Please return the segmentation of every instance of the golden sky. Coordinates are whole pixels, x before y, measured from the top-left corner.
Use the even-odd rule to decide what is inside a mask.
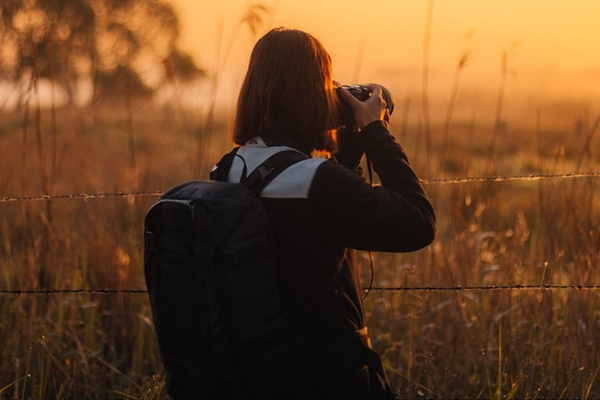
[[[433,0],[430,53],[431,84],[447,88],[450,84],[458,60],[465,53],[469,53],[469,62],[464,70],[463,80],[480,86],[487,83],[495,88],[500,74],[502,54],[507,54],[508,66],[517,84],[542,90],[565,92],[571,95],[600,84],[600,0]],[[193,53],[200,64],[210,68],[214,68],[217,43],[225,43],[233,37],[242,15],[251,3],[261,3],[272,8],[272,14],[267,17],[267,25],[258,33],[262,34],[270,27],[285,26],[308,31],[321,41],[333,57],[335,78],[343,82],[381,81],[393,74],[404,78],[407,85],[416,85],[422,65],[427,0],[269,0],[251,2],[247,0],[170,0],[181,16],[184,49]],[[252,47],[256,38],[242,25],[235,38],[233,49],[227,63],[226,74],[232,82],[241,79]]]

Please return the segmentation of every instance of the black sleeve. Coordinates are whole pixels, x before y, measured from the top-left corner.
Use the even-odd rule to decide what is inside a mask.
[[[352,170],[357,171],[360,169],[359,164],[364,153],[364,146],[359,139],[359,132],[356,131],[351,127],[347,128],[338,129],[337,134],[337,151],[333,157],[338,163]]]
[[[309,200],[320,220],[328,226],[334,240],[342,246],[364,250],[402,252],[417,250],[431,243],[435,236],[436,224],[434,211],[417,176],[410,166],[406,155],[403,149],[380,121],[376,121],[363,128],[358,139],[372,162],[374,170],[380,178],[381,186],[372,186],[347,168],[333,161],[324,162],[317,170],[309,194]]]

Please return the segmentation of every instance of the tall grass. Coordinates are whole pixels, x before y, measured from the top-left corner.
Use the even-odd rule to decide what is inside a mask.
[[[375,347],[383,356],[394,390],[406,398],[600,398],[600,290],[547,289],[546,285],[600,285],[600,196],[598,178],[556,179],[429,185],[439,220],[439,236],[431,247],[409,254],[374,253],[375,286],[417,288],[534,285],[537,289],[373,291],[366,300],[367,316]],[[88,200],[63,198],[50,201],[0,202],[0,288],[14,293],[0,293],[0,399],[91,398],[165,399],[162,369],[154,337],[147,296],[139,293],[67,293],[43,294],[43,290],[143,288],[142,253],[143,216],[156,196],[119,196]],[[29,102],[24,110],[0,114],[0,144],[3,168],[0,173],[0,196],[19,196],[164,190],[182,181],[202,177],[190,172],[190,142],[205,140],[197,157],[209,166],[227,149],[216,146],[227,133],[228,116],[215,114],[214,106],[180,126],[150,104],[137,102],[92,110],[67,108],[44,110]],[[490,147],[489,123],[463,118],[458,110],[458,83],[447,108],[428,110],[426,152],[422,151],[423,118],[410,113],[410,97],[405,98],[401,113],[392,119],[392,130],[406,147],[417,172],[436,171],[440,177],[486,176],[492,167],[497,175],[550,174],[600,170],[597,110],[571,105],[546,103],[533,107],[530,118],[513,119],[505,109],[489,116],[495,126]],[[359,254],[358,260],[364,264],[365,282],[370,278],[369,257]],[[502,80],[496,104],[509,104]],[[18,290],[41,290],[40,294],[18,294]],[[194,132],[203,132],[203,138],[194,137]]]
[[[0,398],[46,398],[50,397],[117,398],[116,392],[129,393],[135,397],[154,395],[162,390],[154,388],[160,381],[160,366],[146,296],[142,294],[85,294],[60,293],[51,295],[0,294],[1,321],[0,338],[4,344],[0,360],[0,391]],[[0,287],[5,290],[122,289],[143,288],[141,230],[145,210],[157,199],[150,197],[117,197],[102,200],[76,201],[65,199],[52,201],[52,219],[47,212],[48,202],[1,203],[0,229]],[[64,109],[58,115],[62,133],[58,144],[67,150],[63,153],[61,173],[54,179],[53,191],[44,190],[44,179],[38,174],[45,157],[20,158],[23,142],[17,139],[18,130],[38,127],[41,135],[49,135],[49,114],[41,111],[34,120],[25,120],[18,115],[5,115],[0,138],[5,168],[0,179],[0,191],[5,195],[58,194],[136,191],[137,181],[129,178],[131,170],[127,110],[117,109],[95,110],[96,121],[90,126],[85,111]],[[169,135],[162,134],[167,122],[160,118],[133,121],[144,135],[137,138],[138,166],[135,176],[139,176],[141,188],[166,188],[188,177],[182,161],[186,160],[186,133],[171,129]],[[21,128],[22,123],[32,127]],[[10,173],[21,170],[22,174]]]
[[[375,254],[375,286],[432,287],[496,285],[539,285],[539,289],[483,290],[433,290],[373,291],[367,299],[368,320],[377,350],[383,354],[394,388],[404,397],[471,398],[597,398],[600,351],[600,294],[599,290],[545,289],[545,285],[599,285],[600,222],[597,178],[503,182],[437,185],[435,203],[439,219],[439,237],[431,247],[411,254]],[[163,398],[162,369],[154,339],[146,294],[131,293],[105,294],[65,293],[57,294],[1,294],[0,398],[78,397],[83,398]],[[52,218],[48,218],[47,201],[0,202],[0,287],[10,290],[143,288],[141,232],[144,212],[156,200],[155,196],[52,200]],[[90,193],[132,191],[134,183],[126,176],[130,168],[127,109],[95,110],[92,124],[83,112],[68,109],[56,110],[61,167],[49,194]],[[496,143],[498,174],[559,173],[599,169],[595,118],[584,128],[572,123],[586,113],[564,116],[563,126],[544,124],[544,108],[538,107],[536,122],[529,131],[520,121],[511,121]],[[191,178],[187,162],[189,133],[138,104],[135,112],[154,117],[135,119],[138,190],[153,192]],[[33,118],[23,119],[24,114],[4,114],[0,137],[4,164],[13,167],[0,174],[0,193],[7,195],[33,195],[45,193],[40,167],[45,157],[22,157],[22,131],[39,130],[43,144],[51,133],[50,111],[42,111]],[[447,146],[442,147],[443,117],[432,123],[434,160],[443,153],[451,170],[442,171],[440,175],[486,174],[489,160],[487,128],[474,126],[472,135],[464,136],[461,120],[452,125]],[[420,131],[419,123],[409,119],[406,127],[407,143]],[[407,145],[415,168],[423,171],[425,161]],[[215,134],[226,135],[226,119],[216,119]],[[399,131],[404,122],[392,120],[392,130]],[[206,157],[215,158],[226,149],[214,149]],[[365,255],[365,279],[369,278],[369,266]],[[470,152],[469,166],[465,165],[465,151]],[[36,153],[36,143],[27,142],[28,147]],[[578,128],[587,133],[578,137]]]
[[[600,278],[596,272],[600,262],[600,204],[597,178],[551,180],[445,185],[434,188],[440,230],[438,240],[429,249],[409,255],[380,255],[376,286],[429,287],[539,285],[537,290],[520,289],[471,291],[453,290],[374,292],[369,298],[370,325],[377,334],[376,347],[384,354],[398,392],[405,397],[472,398],[596,398],[600,396],[598,385],[600,323],[599,290],[545,289],[545,285],[598,285]],[[600,156],[588,142],[596,128],[595,120],[584,128],[575,123],[582,115],[563,115],[562,125],[542,126],[542,111],[538,109],[536,126],[530,131],[525,128],[526,121],[507,121],[503,134],[496,137],[495,172],[500,175],[539,173],[557,174],[585,170],[598,171]],[[484,177],[489,169],[491,156],[485,142],[485,128],[479,128],[474,135],[465,136],[461,129],[450,130],[449,146],[434,148],[435,157],[446,157],[444,175],[476,174]],[[422,159],[415,150],[417,170],[423,170]],[[444,132],[441,122],[433,132]],[[469,157],[465,157],[463,149],[469,149]]]
[[[428,167],[431,165],[432,151],[431,120],[429,98],[429,67],[431,34],[433,23],[433,14],[434,0],[428,0],[427,5],[425,23],[425,28],[423,44],[422,67],[422,88],[421,92],[422,108],[422,113],[423,131],[425,139],[425,150],[427,158],[427,176],[431,176],[432,170]]]

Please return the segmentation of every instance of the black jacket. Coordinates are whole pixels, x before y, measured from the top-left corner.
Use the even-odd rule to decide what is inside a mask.
[[[366,398],[358,393],[360,388],[353,388],[348,380],[360,380],[361,366],[365,364],[364,346],[356,332],[364,328],[364,313],[359,272],[346,256],[346,248],[391,252],[415,251],[431,243],[435,235],[435,213],[402,148],[381,122],[372,122],[359,133],[344,133],[339,135],[340,151],[334,159],[309,158],[291,166],[273,180],[260,194],[271,217],[280,255],[285,294],[294,326],[300,337],[299,365],[308,384],[316,387],[322,398]],[[268,131],[259,138],[241,146],[230,170],[229,181],[238,182],[245,162],[247,170],[251,171],[269,156],[291,146],[284,146],[280,135]],[[372,186],[355,171],[364,151],[367,155],[381,181],[381,186]]]

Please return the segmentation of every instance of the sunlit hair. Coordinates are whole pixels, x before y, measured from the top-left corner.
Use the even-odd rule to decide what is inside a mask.
[[[240,145],[257,136],[267,123],[284,127],[279,131],[303,150],[331,150],[330,132],[337,115],[337,101],[332,76],[331,58],[319,41],[311,35],[301,31],[283,28],[277,28],[270,31],[257,42],[251,54],[248,70],[241,88],[233,131],[234,142]]]

